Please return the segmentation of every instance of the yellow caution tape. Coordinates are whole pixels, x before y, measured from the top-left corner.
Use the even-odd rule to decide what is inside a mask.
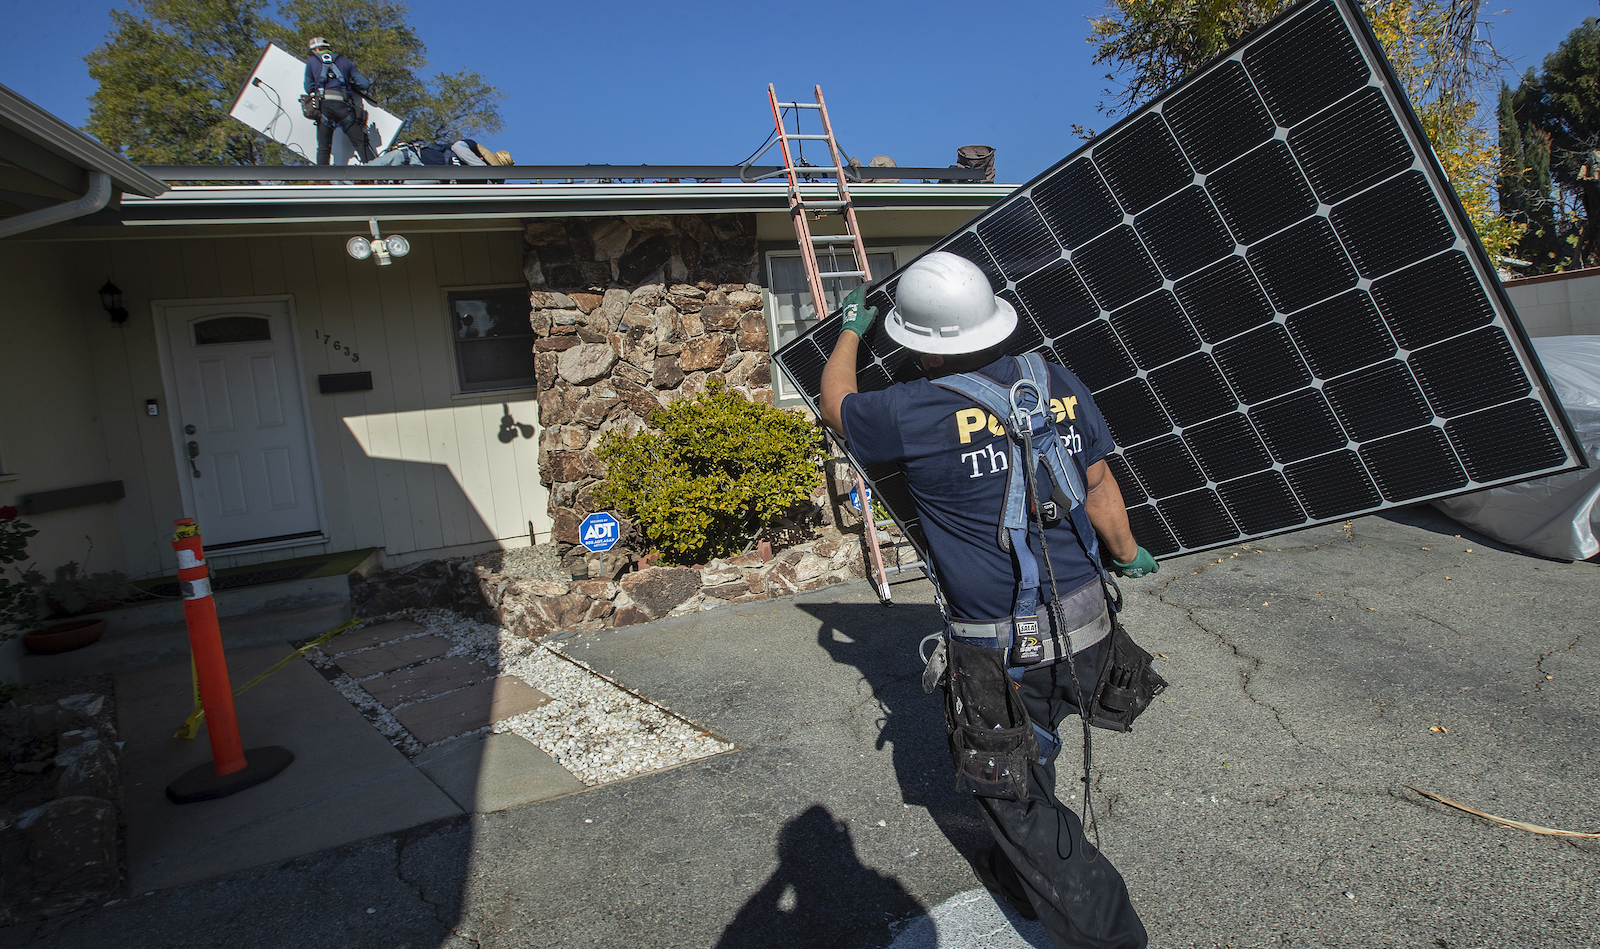
[[[234,689],[233,695],[237,697],[282,669],[311,650],[324,644],[339,634],[363,623],[363,618],[353,617],[307,643],[247,682]],[[200,698],[198,680],[191,655],[191,673],[194,683],[194,710],[175,734],[174,738],[193,739],[198,733],[199,727],[205,715]]]

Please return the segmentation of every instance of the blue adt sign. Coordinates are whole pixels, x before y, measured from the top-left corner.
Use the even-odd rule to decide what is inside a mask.
[[[580,526],[580,541],[585,548],[592,552],[604,552],[612,548],[618,542],[620,533],[619,522],[611,513],[597,512],[585,517]]]

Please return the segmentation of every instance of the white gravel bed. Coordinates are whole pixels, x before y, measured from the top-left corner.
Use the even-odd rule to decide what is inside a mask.
[[[369,625],[392,619],[410,619],[424,628],[414,636],[438,635],[454,643],[443,658],[464,657],[480,660],[504,675],[514,675],[552,699],[539,708],[485,726],[492,733],[513,732],[534,744],[586,784],[594,786],[732,750],[733,745],[719,740],[701,727],[638,696],[551,645],[514,636],[494,624],[478,622],[447,610],[407,611],[369,621]],[[406,755],[415,757],[423,748],[354,678],[341,673],[332,679],[333,685]],[[306,658],[326,670],[336,661],[321,650],[312,650]],[[339,651],[337,637],[324,648]]]

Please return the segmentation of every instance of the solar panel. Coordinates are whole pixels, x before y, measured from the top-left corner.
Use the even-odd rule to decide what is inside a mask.
[[[1036,351],[1074,371],[1094,393],[1118,448],[1107,460],[1122,489],[1135,534],[1156,557],[1187,553],[1585,465],[1583,455],[1477,239],[1361,14],[1346,0],[1306,0],[1201,71],[1092,141],[933,247],[973,260],[1020,315],[1012,353]],[[774,355],[813,407],[818,407],[821,368],[841,329],[836,314]],[[882,332],[880,320],[862,341],[859,385],[864,392],[917,377],[916,361]],[[865,473],[898,521],[919,539],[916,508],[897,468],[882,465]],[[899,272],[869,287],[868,303],[888,312]]]

